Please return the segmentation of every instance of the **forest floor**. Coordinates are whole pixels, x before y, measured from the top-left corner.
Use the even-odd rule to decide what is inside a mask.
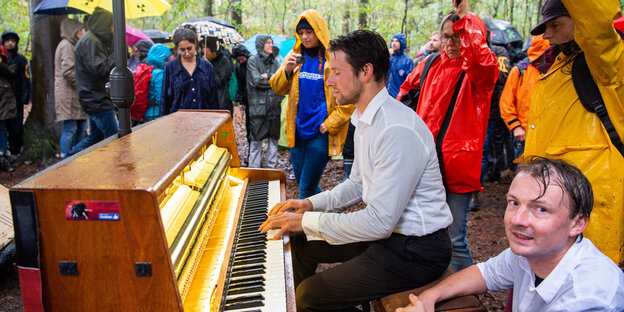
[[[469,212],[468,242],[475,262],[482,262],[504,250],[508,246],[504,231],[503,220],[504,211],[506,206],[505,195],[512,177],[508,177],[499,182],[491,183],[486,183],[485,190],[480,194],[481,204],[481,210]],[[23,311],[17,269],[15,263],[9,263],[8,267],[0,268],[0,312]],[[18,163],[13,172],[0,172],[0,183],[6,187],[10,187],[57,162],[57,159],[46,159],[33,162]],[[328,190],[342,181],[343,177],[342,160],[332,160],[328,163],[319,186],[324,190]],[[247,144],[243,117],[239,109],[235,106],[234,121],[237,143],[242,162],[246,165],[246,158]],[[507,291],[500,291],[496,292],[488,292],[478,297],[489,311],[503,311],[507,296]],[[278,168],[282,169],[289,177],[292,173],[288,149],[278,151]],[[297,185],[294,179],[288,179],[286,187],[287,191],[287,198],[297,198],[299,193]],[[362,203],[352,209],[363,208]]]

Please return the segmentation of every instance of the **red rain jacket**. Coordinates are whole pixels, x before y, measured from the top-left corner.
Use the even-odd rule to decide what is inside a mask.
[[[452,60],[446,55],[444,45],[440,57],[434,61],[426,77],[416,112],[422,118],[436,139],[461,73],[465,71],[466,75],[462,83],[447,132],[441,147],[444,167],[444,176],[449,192],[456,193],[466,193],[483,189],[480,184],[481,161],[490,108],[490,100],[499,72],[497,58],[487,45],[485,23],[475,14],[471,12],[453,24],[453,31],[460,35],[462,57]],[[402,85],[398,98],[413,88],[419,88],[421,73],[426,62],[419,63]]]

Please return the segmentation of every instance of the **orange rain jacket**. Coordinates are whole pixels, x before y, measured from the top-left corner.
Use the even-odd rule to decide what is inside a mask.
[[[461,73],[465,71],[466,75],[462,83],[447,132],[441,147],[444,169],[444,178],[447,185],[447,191],[454,193],[466,193],[483,189],[480,183],[481,161],[490,108],[490,102],[494,87],[499,75],[497,56],[488,48],[486,41],[486,26],[476,14],[470,12],[465,16],[453,24],[453,31],[460,35],[461,47],[460,45],[461,57],[452,60],[445,54],[443,45],[441,55],[433,63],[427,75],[424,85],[421,89],[420,99],[416,112],[427,125],[435,138],[439,131]],[[421,61],[405,80],[397,97],[399,99],[411,89],[420,88],[420,78],[426,61]]]
[[[531,46],[528,50],[529,64],[521,76],[519,70],[515,65],[512,69],[509,75],[505,86],[503,90],[499,104],[501,116],[509,129],[512,130],[519,126],[526,130],[528,116],[529,114],[529,104],[533,88],[538,80],[540,75],[539,71],[533,64],[549,47],[548,40],[543,39],[541,35],[532,37]]]
[[[572,82],[571,71],[571,63],[566,63],[564,54],[560,54],[546,74],[541,75],[535,86],[531,99],[524,155],[533,155],[567,160],[579,168],[592,184],[594,195],[594,206],[589,224],[584,233],[599,249],[617,263],[624,261],[624,158],[613,145],[602,123],[597,115],[586,110],[580,102]],[[562,0],[574,23],[575,40],[583,50],[592,76],[600,91],[610,118],[620,138],[624,138],[624,43],[613,29],[613,21],[622,15],[619,2],[615,0],[592,1],[586,0]]]

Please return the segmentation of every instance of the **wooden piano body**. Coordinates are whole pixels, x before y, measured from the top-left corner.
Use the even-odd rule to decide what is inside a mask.
[[[225,235],[225,259],[221,265],[211,261],[207,246],[186,299],[181,296],[163,226],[159,204],[163,200],[164,192],[189,164],[211,144],[226,148],[231,154],[229,175],[239,180],[243,190],[247,183],[258,180],[280,180],[281,200],[285,200],[285,177],[282,171],[240,168],[232,122],[228,113],[217,111],[179,111],[148,124],[126,136],[109,142],[61,163],[11,188],[11,200],[13,209],[21,284],[25,311],[43,308],[49,311],[216,311],[223,292],[222,277],[219,285],[209,285],[202,278],[203,271],[210,270],[227,271],[228,258],[232,247],[232,235]],[[68,203],[81,201],[110,209],[98,220],[72,220],[67,209]],[[289,246],[285,237],[284,259],[287,263],[285,277],[287,286],[285,302],[288,311],[295,311]],[[229,205],[235,210],[233,223],[238,217],[244,191],[237,187],[237,192],[226,191],[221,205]],[[224,236],[229,229],[214,229],[212,234]]]

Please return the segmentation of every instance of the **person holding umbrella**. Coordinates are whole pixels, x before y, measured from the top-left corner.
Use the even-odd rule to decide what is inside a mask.
[[[163,116],[174,112],[180,109],[214,109],[218,108],[215,78],[212,64],[197,55],[197,48],[198,40],[197,33],[190,27],[187,26],[176,29],[172,38],[179,56],[165,66],[160,107],[160,114]]]

